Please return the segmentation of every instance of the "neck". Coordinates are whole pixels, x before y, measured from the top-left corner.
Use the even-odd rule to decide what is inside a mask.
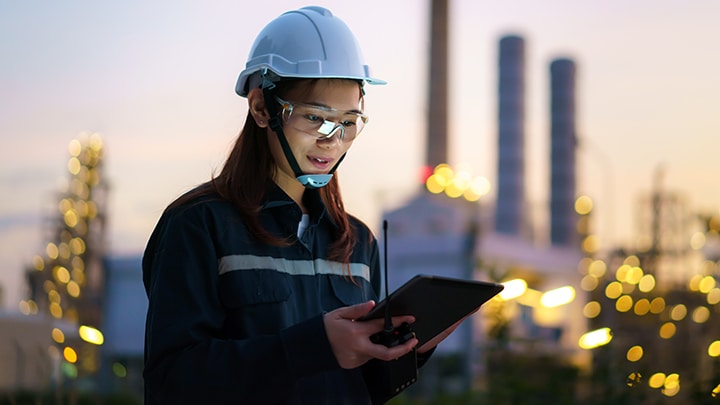
[[[302,184],[295,179],[284,176],[284,177],[275,179],[275,183],[300,207],[303,213],[307,213],[307,209],[304,207],[303,200],[304,193],[306,189]]]

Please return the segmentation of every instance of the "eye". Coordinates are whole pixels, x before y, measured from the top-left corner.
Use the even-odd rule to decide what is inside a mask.
[[[307,121],[314,123],[320,123],[324,121],[324,118],[319,116],[315,114],[308,113],[304,115],[304,116]]]
[[[345,127],[351,127],[356,125],[356,122],[352,120],[344,120],[339,123]]]

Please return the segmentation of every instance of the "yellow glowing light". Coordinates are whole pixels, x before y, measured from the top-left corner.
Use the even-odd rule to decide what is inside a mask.
[[[640,261],[638,257],[634,255],[630,255],[624,259],[624,263],[622,263],[631,267],[640,265]]]
[[[81,257],[75,256],[77,257],[73,257],[72,262],[71,261],[73,269],[80,270],[81,272],[85,268],[83,259]]]
[[[78,157],[82,149],[82,146],[78,139],[72,139],[68,146],[68,150],[71,156]]]
[[[79,173],[81,168],[81,164],[79,160],[75,157],[71,157],[68,162],[67,164],[67,168],[69,172],[73,175],[77,175]]]
[[[478,176],[471,181],[470,185],[470,189],[476,194],[481,197],[489,193],[491,188],[490,181],[486,177]]]
[[[87,204],[88,211],[87,213],[87,217],[92,219],[96,217],[97,215],[97,207],[94,201],[88,201]]]
[[[64,284],[68,283],[70,280],[70,274],[68,270],[64,267],[62,266],[56,266],[54,269],[54,275],[56,279],[60,282]]]
[[[527,288],[527,282],[522,279],[514,279],[503,283],[504,287],[503,291],[499,292],[499,297],[504,300],[510,300],[518,297],[522,295],[526,292]]]
[[[626,380],[626,383],[628,387],[632,387],[637,385],[641,383],[642,379],[642,374],[638,372],[633,372],[628,375],[628,376]]]
[[[447,164],[442,163],[436,166],[433,173],[444,179],[446,184],[455,176],[455,174],[452,168]]]
[[[641,292],[645,292],[646,293],[651,291],[655,288],[656,282],[654,276],[651,274],[644,274],[638,283],[638,287]]]
[[[103,144],[102,138],[100,134],[98,133],[94,133],[90,135],[89,143],[89,147],[94,151],[99,152],[102,150]]]
[[[589,265],[588,272],[588,273],[598,278],[599,278],[603,277],[606,273],[607,267],[604,261],[600,260],[595,260]]]
[[[630,268],[627,273],[625,281],[628,283],[633,284],[638,284],[640,280],[644,275],[644,274],[643,270],[639,267],[635,266]]]
[[[675,390],[676,394],[679,389],[680,377],[678,373],[672,373],[668,375],[667,375],[664,382],[664,389],[672,391]]]
[[[59,329],[54,327],[51,333],[52,339],[56,342],[60,344],[64,343],[65,339],[64,333]]]
[[[621,282],[626,281],[627,275],[629,271],[632,267],[630,265],[624,264],[623,263],[616,271],[616,279]]]
[[[706,242],[706,238],[704,233],[700,232],[697,232],[691,237],[690,242],[690,247],[694,250],[699,250],[703,248]]]
[[[579,346],[584,349],[591,349],[599,347],[608,344],[612,339],[612,332],[610,328],[606,327],[588,332],[582,335],[579,340]]]
[[[45,267],[45,263],[43,258],[37,255],[35,256],[34,256],[32,260],[33,266],[34,269],[38,271],[43,271]]]
[[[714,277],[712,276],[706,276],[701,279],[701,280],[698,287],[699,287],[699,291],[706,294],[716,286],[716,282]]]
[[[601,305],[599,302],[595,301],[590,301],[584,306],[583,311],[583,315],[588,318],[595,318],[600,314],[601,310]]]
[[[588,274],[588,270],[593,261],[593,259],[589,257],[585,256],[578,261],[578,264],[577,269],[579,273],[584,275]]]
[[[573,301],[576,294],[575,289],[571,286],[565,286],[550,290],[544,293],[541,299],[541,304],[547,308],[551,308],[556,307],[567,304]]]
[[[21,300],[19,303],[19,309],[21,313],[25,315],[29,315],[37,313],[37,305],[34,301],[30,300]],[[35,309],[35,311],[32,310]]]
[[[55,290],[55,285],[53,281],[49,280],[45,280],[45,281],[43,284],[43,290],[47,293],[48,293],[53,290]]]
[[[678,304],[672,308],[670,315],[672,320],[679,321],[685,318],[687,314],[687,309],[685,305],[683,304]]]
[[[30,312],[30,307],[27,301],[23,300],[21,300],[18,305],[18,308],[20,312],[24,315],[30,315],[31,311]]]
[[[68,244],[64,242],[63,242],[58,245],[59,254],[59,258],[65,260],[69,259],[71,252],[70,253],[70,248]]]
[[[75,208],[79,215],[83,217],[87,217],[89,213],[90,207],[89,209],[89,205],[86,201],[82,200],[80,200],[76,202],[76,204]]]
[[[49,259],[57,259],[58,255],[58,246],[53,243],[49,243],[46,247],[46,253]]]
[[[588,196],[584,195],[577,198],[575,202],[575,210],[578,214],[583,215],[587,215],[592,211],[593,207],[593,200]]]
[[[61,298],[59,294],[56,290],[52,290],[48,292],[48,301],[52,303],[55,303],[60,304],[61,300]]]
[[[663,312],[666,306],[664,298],[660,297],[656,297],[651,301],[651,305],[650,310],[653,314],[659,314]]]
[[[527,288],[525,292],[517,298],[517,302],[523,305],[531,307],[538,307],[540,304],[542,293],[539,291],[533,289]]]
[[[427,178],[425,185],[428,190],[429,191],[434,194],[439,194],[444,190],[445,186],[445,179],[435,174],[434,174]]]
[[[628,312],[633,306],[633,300],[631,296],[627,295],[622,295],[616,302],[616,310],[619,312]]]
[[[83,272],[83,270],[76,268],[72,270],[72,274],[71,276],[73,280],[74,281],[80,286],[81,286],[85,285],[86,279],[85,281],[85,276]]]
[[[584,276],[581,280],[580,287],[585,291],[593,291],[597,288],[598,284],[598,279],[594,276],[589,274]]]
[[[78,221],[78,217],[75,211],[71,209],[71,210],[66,211],[64,214],[64,221],[67,226],[71,228],[75,227],[77,225]]]
[[[619,297],[622,293],[622,284],[616,281],[608,284],[605,290],[605,294],[608,298],[613,299],[615,299]]]
[[[702,280],[703,276],[699,274],[695,274],[689,281],[689,289],[692,291],[699,291],[700,280],[701,281]]]
[[[659,331],[659,334],[661,338],[665,339],[669,339],[673,337],[675,335],[676,331],[676,327],[674,323],[670,322],[665,322],[661,327]]]
[[[86,249],[86,245],[83,239],[78,237],[76,237],[71,240],[69,244],[70,249],[73,255],[80,255],[84,253]]]
[[[644,355],[644,351],[642,347],[638,345],[631,347],[627,352],[626,357],[628,361],[632,362],[636,362],[640,360],[643,356]]]
[[[703,270],[702,274],[709,275],[713,274],[717,271],[718,267],[718,266],[714,261],[710,260],[705,260],[703,263]]]
[[[716,398],[720,396],[720,384],[719,384],[712,390],[711,395],[714,398]]]
[[[654,374],[650,377],[648,381],[648,385],[652,388],[659,388],[663,386],[665,382],[666,376],[664,373],[659,372]]]
[[[650,302],[646,298],[642,298],[636,302],[634,307],[634,311],[636,315],[641,316],[646,315],[650,310]]]
[[[70,363],[76,363],[78,359],[76,351],[70,347],[65,347],[63,351],[63,356],[66,361]]]
[[[446,195],[451,198],[456,198],[461,197],[465,189],[464,190],[464,185],[456,176],[444,190]]]
[[[58,205],[59,211],[61,213],[63,213],[67,211],[73,207],[73,201],[69,199],[65,198],[60,201]]]
[[[80,288],[76,281],[71,281],[67,284],[66,288],[69,295],[74,298],[78,298],[80,294]]]
[[[720,302],[720,288],[714,288],[708,292],[707,296],[707,300],[708,304],[713,305],[714,305]]]
[[[89,343],[97,345],[102,345],[104,341],[103,335],[98,329],[88,326],[83,325],[79,327],[79,332],[80,338]]]
[[[54,302],[49,305],[49,309],[50,313],[54,318],[61,319],[63,314],[62,307],[57,303]]]
[[[662,394],[668,397],[672,397],[678,394],[680,390],[680,386],[678,382],[677,384],[674,384],[669,387],[665,387],[661,390]]]
[[[692,320],[696,323],[703,323],[707,321],[709,319],[710,315],[710,311],[707,307],[701,306],[696,308],[695,309],[692,314]]]
[[[711,357],[720,357],[720,340],[716,340],[711,343],[708,348],[708,355]]]
[[[598,251],[600,245],[598,235],[589,235],[582,241],[581,246],[582,250],[587,253],[593,253]]]

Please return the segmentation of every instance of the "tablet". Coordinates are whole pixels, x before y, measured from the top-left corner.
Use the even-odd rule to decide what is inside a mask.
[[[390,312],[392,316],[407,315],[413,315],[416,321],[411,326],[415,332],[420,345],[430,340],[462,318],[472,313],[487,301],[503,290],[504,286],[499,283],[458,279],[432,275],[416,275],[392,293],[389,297],[378,304],[366,315],[357,320],[363,321],[371,319],[384,318],[386,305],[390,301]]]

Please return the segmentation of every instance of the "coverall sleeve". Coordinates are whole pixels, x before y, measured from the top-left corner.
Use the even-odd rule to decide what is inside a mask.
[[[274,335],[259,336],[243,340],[224,338],[222,332],[225,319],[225,311],[218,294],[218,262],[213,238],[216,233],[211,221],[204,221],[202,210],[189,209],[181,215],[164,214],[150,238],[143,259],[143,280],[149,300],[146,324],[145,353],[145,401],[146,405],[161,404],[195,404],[258,403],[269,404],[282,401],[300,377],[339,367],[330,347],[321,315],[283,330]]]

